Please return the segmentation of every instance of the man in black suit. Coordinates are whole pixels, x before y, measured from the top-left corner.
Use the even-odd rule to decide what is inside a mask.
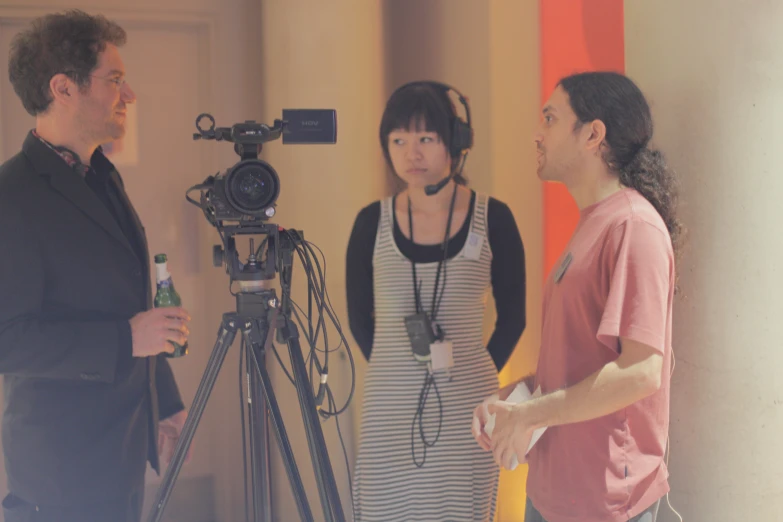
[[[26,110],[36,117],[36,127],[25,139],[22,151],[0,166],[0,372],[4,377],[5,404],[2,437],[10,493],[2,503],[6,522],[24,521],[137,522],[140,518],[146,462],[159,472],[159,444],[174,445],[187,417],[165,354],[174,350],[169,341],[184,344],[188,336],[189,313],[180,308],[151,309],[150,267],[145,232],[125,192],[119,175],[98,145],[123,137],[126,106],[136,99],[124,78],[125,70],[118,49],[127,39],[123,28],[102,17],[73,11],[38,18],[12,42],[9,67],[10,79]]]

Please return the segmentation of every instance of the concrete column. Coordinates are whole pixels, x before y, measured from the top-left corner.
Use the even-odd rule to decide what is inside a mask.
[[[262,2],[258,29],[262,39],[258,61],[263,79],[258,88],[264,122],[271,123],[286,108],[332,108],[337,110],[337,145],[284,145],[279,141],[265,144],[262,158],[270,163],[280,175],[281,189],[275,222],[284,227],[304,230],[305,237],[323,250],[327,260],[327,289],[347,338],[352,342],[345,309],[345,253],[354,218],[362,207],[384,196],[385,171],[377,137],[377,131],[385,102],[382,3],[359,0],[345,0],[327,3],[298,0],[282,2]],[[298,402],[292,385],[279,369],[279,364],[270,357],[277,394],[315,518],[323,520]],[[346,517],[352,513],[346,464],[333,419],[323,426]],[[273,455],[276,520],[295,520],[298,516],[283,465],[275,446]],[[361,402],[361,385],[348,413],[340,416],[340,425],[352,468],[356,449],[356,428]],[[332,355],[330,359],[330,383],[341,406],[349,391],[350,367],[346,358]],[[297,260],[294,275],[294,299],[306,308],[306,275]],[[360,382],[365,368],[360,350],[353,344]],[[340,341],[334,329],[329,329],[330,348],[336,348]]]
[[[489,5],[489,54],[488,58],[490,83],[487,87],[490,101],[489,144],[491,195],[507,203],[513,212],[525,247],[527,284],[527,327],[514,353],[501,374],[501,386],[535,372],[540,345],[541,308],[544,265],[544,244],[542,187],[536,173],[535,147],[532,140],[533,132],[539,118],[540,102],[539,23],[538,2],[509,2],[505,0],[490,0]],[[501,471],[497,522],[517,521],[524,519],[527,466],[521,466],[517,471]],[[490,312],[491,321],[487,327],[488,332],[494,324],[495,314]]]
[[[647,94],[657,126],[654,138],[682,179],[682,216],[690,232],[685,255],[679,266],[682,294],[675,304],[674,347],[676,366],[673,377],[671,431],[671,502],[686,520],[723,521],[748,520],[780,520],[783,504],[781,489],[783,453],[783,385],[779,374],[783,365],[781,305],[783,236],[780,232],[783,152],[779,145],[783,118],[783,33],[780,29],[783,7],[779,2],[735,2],[731,0],[659,0],[655,2],[626,2],[627,72]],[[665,506],[658,519],[664,522],[678,520]]]

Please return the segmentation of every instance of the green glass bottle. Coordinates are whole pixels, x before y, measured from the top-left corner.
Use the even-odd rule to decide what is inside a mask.
[[[156,269],[157,292],[154,301],[154,307],[177,307],[181,306],[181,300],[173,285],[172,278],[167,269],[167,254],[156,254],[154,258]],[[173,342],[169,341],[174,347],[174,353],[164,353],[169,357],[182,357],[188,353],[188,342],[183,346]]]

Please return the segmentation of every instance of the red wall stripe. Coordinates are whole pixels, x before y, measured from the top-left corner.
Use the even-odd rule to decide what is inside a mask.
[[[540,23],[541,83],[542,106],[562,77],[578,72],[594,70],[608,70],[624,72],[624,27],[623,0],[539,0]],[[544,261],[544,273],[546,277],[566,246],[578,221],[579,213],[573,200],[563,185],[545,182],[543,187]]]

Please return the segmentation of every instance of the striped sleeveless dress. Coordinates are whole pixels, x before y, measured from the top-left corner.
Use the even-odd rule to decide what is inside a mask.
[[[412,426],[427,368],[413,358],[403,318],[415,312],[411,262],[399,250],[393,237],[394,223],[392,198],[383,199],[373,257],[375,313],[374,343],[366,379],[361,428],[361,439],[353,483],[355,522],[438,521],[493,521],[497,497],[498,470],[490,452],[483,451],[472,437],[471,424],[474,407],[498,389],[497,370],[483,342],[483,317],[491,282],[491,260],[486,221],[488,196],[477,194],[470,225],[470,234],[461,251],[445,263],[446,285],[437,319],[453,346],[454,364],[449,376],[436,372],[436,384],[442,400],[443,416],[440,436],[436,444],[426,449],[426,460],[421,469],[414,464],[412,452]],[[417,274],[422,283],[422,304],[429,311],[438,263],[416,263]],[[427,441],[434,441],[440,415],[434,390],[430,390],[422,421]],[[418,423],[414,438],[417,461],[421,464],[424,454]]]

